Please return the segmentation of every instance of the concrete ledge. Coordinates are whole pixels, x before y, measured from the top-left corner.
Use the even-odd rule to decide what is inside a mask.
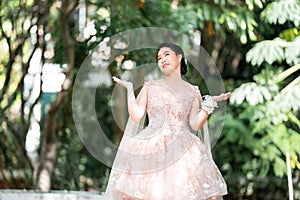
[[[93,192],[75,191],[56,191],[44,192],[29,190],[0,190],[0,200],[103,200],[100,194],[98,193]]]

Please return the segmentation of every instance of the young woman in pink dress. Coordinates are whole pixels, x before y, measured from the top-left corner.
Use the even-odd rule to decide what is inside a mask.
[[[202,100],[198,87],[190,84],[181,78],[187,71],[187,67],[184,60],[184,53],[180,46],[170,43],[163,43],[158,47],[157,60],[159,68],[164,75],[162,79],[145,82],[137,98],[135,97],[132,83],[113,76],[114,81],[127,89],[127,96],[128,110],[130,117],[112,167],[107,188],[104,198],[108,200],[206,200],[221,199],[223,195],[227,194],[227,186],[211,155],[209,141],[205,140],[200,140],[192,131],[197,131],[204,128],[208,117],[217,106],[217,102],[227,100],[231,93],[220,94],[219,96],[207,96]],[[138,124],[142,121],[146,113],[149,119],[148,125],[141,130],[137,130]],[[203,131],[206,137],[208,135],[207,129]]]

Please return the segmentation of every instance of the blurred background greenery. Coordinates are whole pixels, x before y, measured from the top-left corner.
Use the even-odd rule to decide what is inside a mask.
[[[75,190],[104,191],[110,169],[93,157],[85,148],[78,137],[72,116],[72,89],[75,77],[81,64],[90,51],[101,42],[119,32],[141,27],[161,27],[175,30],[192,38],[200,35],[201,44],[212,57],[222,76],[226,90],[233,92],[228,104],[225,122],[221,137],[213,149],[215,160],[226,180],[229,192],[225,199],[300,199],[300,122],[299,118],[300,96],[300,13],[300,0],[280,0],[276,1],[258,0],[237,1],[233,0],[121,0],[2,0],[0,15],[0,179],[0,188],[5,189]],[[111,97],[113,86],[99,85],[96,94],[96,104],[97,116],[105,133],[117,144],[123,133],[115,124],[111,110]],[[133,60],[138,64],[146,63],[151,50],[125,55],[108,66],[108,74],[120,76],[127,70],[121,66],[127,60]],[[186,77],[190,82],[200,85],[202,78],[191,70]],[[218,120],[218,116],[211,116],[210,121]]]

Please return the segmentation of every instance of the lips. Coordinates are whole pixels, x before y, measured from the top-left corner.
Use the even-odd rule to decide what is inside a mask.
[[[166,63],[166,64],[161,65],[164,67],[162,68],[166,68],[169,64]]]

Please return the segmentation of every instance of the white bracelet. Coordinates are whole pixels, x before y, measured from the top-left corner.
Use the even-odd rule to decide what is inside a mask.
[[[209,114],[213,113],[214,109],[218,107],[217,102],[216,103],[213,99],[212,101],[212,97],[208,95],[206,95],[202,98],[204,99],[202,103],[201,104],[201,110],[202,110],[208,113]]]

